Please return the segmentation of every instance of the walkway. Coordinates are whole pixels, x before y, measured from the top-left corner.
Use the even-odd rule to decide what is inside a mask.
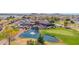
[[[0,45],[8,45],[8,41],[9,40],[5,39],[0,41]]]

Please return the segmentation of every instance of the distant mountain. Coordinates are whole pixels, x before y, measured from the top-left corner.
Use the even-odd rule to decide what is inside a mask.
[[[13,15],[17,16],[30,15],[35,15],[33,16],[37,15],[41,15],[42,17],[42,15],[49,16],[59,15],[60,16],[73,16],[71,15],[79,16],[79,13],[0,13],[0,15]]]

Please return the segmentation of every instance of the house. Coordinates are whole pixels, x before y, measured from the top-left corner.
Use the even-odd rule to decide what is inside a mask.
[[[55,24],[56,27],[64,27],[64,25],[62,24]]]
[[[40,20],[39,23],[44,24],[49,24],[49,21],[47,20]]]
[[[21,20],[17,23],[20,28],[29,28],[33,26],[35,24],[32,19],[25,19]]]
[[[48,20],[40,20],[39,23],[39,27],[42,28],[54,28],[55,26],[55,24],[51,24]]]

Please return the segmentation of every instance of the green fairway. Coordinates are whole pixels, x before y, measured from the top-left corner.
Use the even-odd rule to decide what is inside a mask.
[[[69,44],[73,45],[74,43],[74,45],[79,44],[79,32],[75,30],[62,28],[56,28],[54,29],[44,29],[40,30],[40,31],[42,35],[45,34],[46,34],[57,37],[57,38],[62,40],[65,44]]]

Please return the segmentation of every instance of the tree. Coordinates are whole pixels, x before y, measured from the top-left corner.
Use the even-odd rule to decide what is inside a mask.
[[[69,23],[70,23],[70,19],[65,19],[64,23],[64,27],[67,28]]]
[[[68,22],[66,21],[64,21],[64,27],[67,27],[68,26]]]
[[[58,17],[52,16],[51,19],[51,21],[55,22],[54,23],[60,20],[60,18]]]
[[[70,21],[72,25],[73,24],[76,23],[72,20]]]
[[[27,40],[27,45],[37,45],[38,44],[36,40],[34,40],[30,39],[32,40]]]
[[[56,22],[60,20],[60,18],[56,17],[54,17],[54,21]]]
[[[41,33],[38,39],[38,42],[44,45],[44,41],[42,35],[41,37]]]
[[[66,21],[70,21],[70,19],[65,19]]]
[[[11,16],[6,18],[7,20],[11,20],[12,18],[12,21],[15,17],[14,16]]]
[[[28,40],[27,43],[27,45],[35,45],[34,41],[32,40]]]
[[[11,41],[13,38],[12,32],[13,30],[11,27],[7,26],[5,26],[5,28],[4,32],[8,40],[8,43],[10,46],[11,42]]]
[[[49,24],[55,23],[55,21],[53,20],[48,21],[51,23]]]

